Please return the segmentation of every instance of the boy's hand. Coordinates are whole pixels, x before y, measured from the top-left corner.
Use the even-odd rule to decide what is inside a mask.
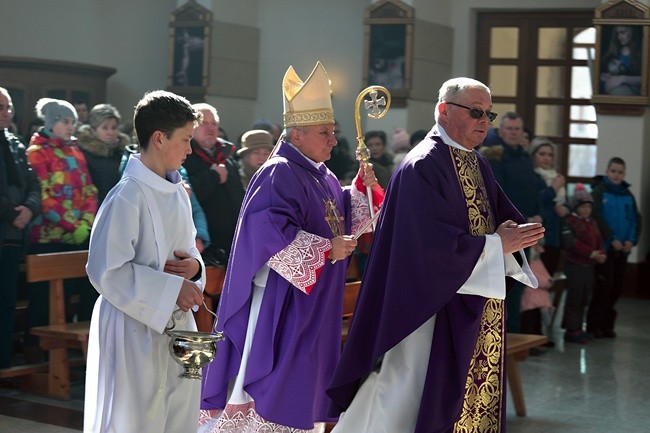
[[[186,278],[183,282],[181,289],[177,298],[176,304],[182,311],[186,312],[193,308],[196,305],[202,305],[203,301],[203,295],[201,290],[197,284],[187,279]]]
[[[619,240],[615,239],[616,240],[613,240],[611,244],[615,251],[622,251],[623,249],[623,245]]]
[[[179,259],[175,260],[169,260],[165,262],[164,271],[171,274],[181,276],[187,279],[191,279],[199,272],[200,268],[199,262],[193,257],[187,253],[182,251],[174,251],[174,255]]]

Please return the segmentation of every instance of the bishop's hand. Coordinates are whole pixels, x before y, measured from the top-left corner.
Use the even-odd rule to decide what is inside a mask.
[[[329,259],[333,261],[341,260],[347,257],[352,254],[355,249],[357,244],[357,240],[351,235],[345,235],[343,236],[338,236],[331,239],[331,243],[332,247],[330,252]]]

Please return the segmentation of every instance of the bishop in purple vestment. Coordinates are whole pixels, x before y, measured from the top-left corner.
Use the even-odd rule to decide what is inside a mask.
[[[333,432],[375,433],[494,432],[504,431],[504,356],[505,352],[504,305],[507,275],[537,286],[524,258],[518,251],[537,242],[543,235],[541,224],[522,224],[525,220],[504,194],[483,157],[472,149],[482,141],[493,117],[490,91],[483,83],[467,78],[456,78],[443,84],[436,107],[436,124],[426,138],[410,152],[394,174],[388,187],[348,338],[339,364],[327,391],[333,402],[331,416],[345,411]]]
[[[383,195],[371,167],[361,167],[352,187],[342,188],[336,177],[324,164],[336,143],[328,80],[324,68],[319,63],[304,84],[290,67],[284,79],[286,131],[270,158],[251,179],[241,211],[219,307],[217,329],[225,334],[225,341],[218,343],[216,358],[203,371],[201,432],[226,432],[261,431],[288,432],[312,430],[315,423],[334,420],[326,414],[330,402],[324,391],[340,356],[342,299],[350,254],[357,243],[350,235],[370,218],[369,202],[364,194],[367,185],[379,193],[373,198],[378,205]]]

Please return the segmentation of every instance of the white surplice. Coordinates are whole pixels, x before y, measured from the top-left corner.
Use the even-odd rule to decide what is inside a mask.
[[[109,193],[98,213],[91,235],[87,272],[92,283],[100,294],[92,315],[86,377],[84,433],[176,433],[197,431],[201,381],[178,378],[183,368],[173,360],[168,350],[170,338],[164,331],[174,311],[183,278],[163,272],[164,262],[174,258],[173,251],[178,250],[188,252],[203,264],[195,244],[195,231],[188,197],[177,172],[168,172],[168,180],[160,177],[143,165],[136,155],[129,160],[122,179]],[[175,330],[197,330],[192,313],[176,312]],[[203,288],[205,272],[199,282]]]
[[[420,403],[428,367],[436,316],[434,315],[419,328],[386,353],[378,371],[373,371],[363,383],[346,412],[342,413],[340,418],[332,433],[406,433],[414,431],[420,407]],[[470,276],[463,286],[458,290],[458,294],[481,296],[486,298],[505,299],[505,277],[509,276],[531,287],[537,287],[537,281],[533,274],[523,253],[519,252],[523,261],[521,267],[512,254],[503,254],[500,237],[496,234],[486,235],[485,247]]]

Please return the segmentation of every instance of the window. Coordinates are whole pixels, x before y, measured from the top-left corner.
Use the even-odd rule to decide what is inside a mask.
[[[568,182],[587,182],[596,172],[596,140],[598,132],[595,107],[591,104],[592,88],[590,69],[593,64],[595,53],[596,33],[592,23],[594,10],[560,13],[538,12],[478,13],[476,72],[477,78],[491,87],[495,112],[515,111],[522,116],[525,126],[535,136],[545,136],[557,144],[556,163],[558,171],[568,176]]]

